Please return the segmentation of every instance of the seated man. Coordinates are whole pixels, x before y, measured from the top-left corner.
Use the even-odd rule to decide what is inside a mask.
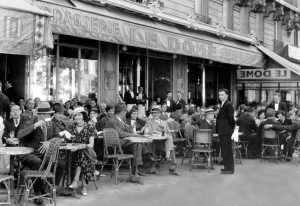
[[[261,144],[258,135],[257,136],[258,129],[257,125],[256,125],[254,117],[255,117],[255,109],[252,107],[246,107],[243,114],[239,117],[236,123],[239,128],[239,132],[240,132],[244,133],[238,137],[241,141],[245,141],[249,142],[248,149],[248,157],[251,158],[255,158],[259,157],[260,153]]]
[[[22,112],[19,106],[17,105],[13,105],[15,106],[11,106],[10,115],[11,113],[11,118],[7,120],[4,121],[5,127],[3,136],[2,138],[4,144],[5,142],[8,146],[9,145],[13,143],[8,140],[11,138],[15,138],[17,135],[19,129],[20,121],[20,116]]]
[[[114,116],[114,108],[112,106],[108,105],[107,104],[106,111],[107,116],[103,117],[100,121],[97,121],[96,126],[97,131],[101,131],[105,128],[107,123],[109,122],[110,118]]]
[[[183,106],[181,103],[179,103],[175,106],[175,110],[177,111],[175,111],[170,114],[170,118],[171,118],[179,123],[181,123],[182,119],[181,120],[182,116]]]
[[[272,129],[281,131],[284,130],[291,132],[291,138],[288,139],[287,146],[285,147],[284,148],[282,152],[283,157],[286,157],[286,161],[291,161],[293,153],[293,144],[294,144],[297,132],[300,128],[300,112],[297,112],[297,114],[295,117],[296,120],[293,124],[289,125],[270,124],[265,124],[264,127],[266,129]]]
[[[291,119],[286,118],[286,114],[285,112],[280,110],[280,111],[277,112],[277,116],[278,120],[281,125],[292,125],[293,123]],[[285,147],[286,149],[288,140],[291,136],[291,133],[286,131],[287,130],[284,130],[279,133],[280,143],[280,145],[282,145],[284,149]]]
[[[174,149],[173,138],[169,129],[167,122],[160,119],[161,111],[159,106],[157,105],[158,106],[153,106],[150,112],[153,118],[147,121],[144,129],[145,133],[149,135],[154,134],[162,135],[163,131],[166,134],[164,134],[167,138],[163,144],[160,144],[163,142],[157,142],[155,145],[155,141],[153,145],[155,147],[153,150],[154,152],[157,148],[166,152],[166,158],[169,162],[169,173],[174,175],[178,175],[175,168],[176,164],[175,151]],[[152,167],[151,172],[153,173],[157,173],[154,167]]]
[[[45,153],[49,146],[49,139],[59,136],[59,130],[52,125],[54,124],[46,124],[45,120],[50,117],[53,112],[50,108],[49,102],[41,102],[37,110],[37,115],[32,118],[28,116],[22,117],[20,125],[20,129],[17,136],[20,142],[20,146],[30,147],[34,149],[33,153],[20,156],[20,160],[24,166],[32,170],[38,170],[41,164]],[[64,163],[58,162],[56,173],[56,185],[58,186],[61,180],[62,176],[64,172]],[[34,186],[34,192],[38,195],[45,192],[44,184],[41,180],[37,180]],[[35,199],[35,203],[39,205],[43,204],[42,199]]]
[[[205,119],[199,122],[198,125],[199,129],[211,129],[213,134],[217,133],[216,132],[216,126],[214,122],[215,112],[213,109],[207,109],[204,115]],[[218,137],[213,136],[212,141],[212,146],[215,150],[217,155],[219,155],[220,151],[220,141]]]
[[[130,126],[126,125],[124,121],[123,121],[127,113],[127,108],[125,104],[123,103],[117,103],[115,107],[115,115],[110,118],[106,125],[106,128],[111,128],[115,129],[118,133],[121,140],[122,147],[129,150],[134,154],[134,164],[137,164],[138,166],[139,167],[143,165],[143,161],[142,159],[143,153],[147,153],[149,152],[143,150],[147,149],[143,147],[143,144],[139,144],[136,148],[134,144],[129,141],[123,139],[123,138],[128,137],[142,137],[142,135],[134,133],[130,127]],[[134,171],[139,173],[138,174],[142,176],[144,175],[139,168],[139,171]]]

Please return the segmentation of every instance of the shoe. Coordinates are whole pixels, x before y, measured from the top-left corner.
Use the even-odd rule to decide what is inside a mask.
[[[221,169],[220,172],[222,172],[227,171],[225,169]]]
[[[292,158],[290,157],[286,157],[285,161],[290,162],[291,162]]]
[[[158,175],[159,174],[157,170],[155,169],[157,168],[151,168],[149,172],[148,171],[149,174]]]
[[[139,170],[138,171],[138,175],[141,176],[145,176],[147,175]]]
[[[87,196],[87,187],[85,186],[83,186],[81,190],[81,194],[84,196]]]
[[[234,174],[234,171],[231,171],[227,170],[229,171],[225,170],[223,171],[221,171],[220,174]]]
[[[45,205],[42,199],[38,198],[39,199],[34,199],[34,202],[35,204],[40,206]]]
[[[78,187],[78,181],[77,180],[73,180],[72,184],[68,186],[70,187],[68,188],[77,189]]]
[[[177,176],[179,176],[179,175],[176,171],[175,169],[169,169],[169,174]]]

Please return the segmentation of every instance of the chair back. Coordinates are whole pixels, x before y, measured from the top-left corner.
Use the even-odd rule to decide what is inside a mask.
[[[300,129],[298,129],[296,135],[295,140],[293,144],[293,148],[296,149],[296,148],[299,149],[298,146],[299,148],[300,138]]]
[[[262,137],[268,139],[277,139],[279,136],[278,131],[271,129],[263,129],[263,132]]]
[[[196,129],[198,130],[194,130],[194,137],[193,142],[194,140],[194,146],[198,146],[203,145],[210,147],[211,147],[212,141],[212,130],[210,129]]]
[[[172,130],[179,131],[180,129],[180,124],[177,122],[173,120],[174,121],[167,121],[169,129]]]
[[[187,125],[185,126],[186,132],[186,137],[192,139],[193,139],[194,135],[194,130],[197,130],[197,127],[193,125]]]
[[[49,163],[48,164],[45,170],[44,174],[42,178],[46,178],[48,176],[49,172],[53,172],[54,175],[56,173],[56,169],[59,158],[58,159],[59,153],[59,148],[61,144],[64,140],[63,138],[52,138],[50,141],[49,146],[45,154],[41,165],[39,169],[39,171],[43,171],[47,163]]]
[[[111,154],[111,148],[113,151],[113,155],[119,154],[123,154],[123,150],[122,150],[120,141],[118,132],[115,129],[111,128],[106,128],[104,129],[103,130],[104,149],[104,155],[107,156]]]

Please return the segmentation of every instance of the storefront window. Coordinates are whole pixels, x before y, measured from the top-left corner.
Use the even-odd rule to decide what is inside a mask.
[[[61,46],[59,47],[60,55],[59,59],[58,76],[57,74],[58,81],[57,90],[58,100],[64,102],[78,96],[78,83],[79,75],[78,52],[78,48],[74,48],[70,47]]]
[[[165,98],[167,92],[172,90],[171,89],[171,66],[172,61],[170,60],[154,58],[149,58],[149,97],[150,97],[152,101],[158,97],[162,98],[161,99]]]

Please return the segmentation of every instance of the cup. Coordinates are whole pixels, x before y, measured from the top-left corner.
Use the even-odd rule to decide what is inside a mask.
[[[51,118],[46,118],[45,120],[47,128],[48,127],[52,126],[51,125]]]

